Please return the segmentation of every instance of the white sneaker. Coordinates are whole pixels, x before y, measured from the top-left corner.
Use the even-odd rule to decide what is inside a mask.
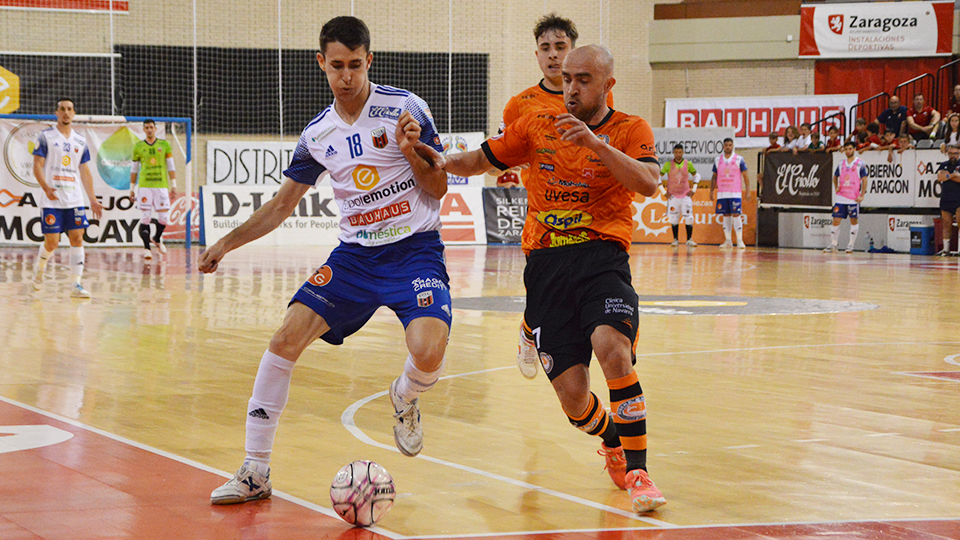
[[[423,448],[423,435],[420,420],[419,399],[415,399],[412,403],[408,404],[396,393],[396,388],[399,381],[399,377],[391,383],[390,392],[391,401],[396,412],[393,417],[398,421],[394,427],[395,441],[398,448],[403,455],[410,457],[416,456]]]
[[[153,243],[157,248],[160,254],[165,254],[167,253],[167,249],[163,243],[162,238],[159,241],[153,240]]]
[[[676,247],[679,245],[679,241],[676,239],[674,239],[671,244],[671,247]]]
[[[70,296],[74,298],[90,298],[91,296],[90,292],[83,288],[80,283],[75,283],[71,291]]]
[[[248,468],[244,465],[238,470],[233,478],[213,491],[210,498],[211,504],[218,505],[236,504],[251,501],[269,498],[272,494],[272,486],[269,476],[269,471],[265,476],[252,469]]]
[[[824,254],[825,253],[836,253],[837,251],[837,246],[829,246],[823,249]]]
[[[743,241],[741,240],[742,241],[738,241],[737,247],[740,249],[744,249],[747,247]]]
[[[724,242],[718,247],[723,248],[732,248],[732,242],[729,240],[728,240]]]
[[[150,260],[154,257],[152,257],[152,253],[150,249],[144,249],[142,255],[144,260]]]
[[[852,253],[853,253],[854,250],[852,246],[848,246],[847,248],[846,246],[845,253],[849,254]]]
[[[945,248],[936,254],[939,256],[944,257],[949,256],[951,255],[950,251],[946,248]]]
[[[34,291],[40,291],[43,281],[43,272],[38,270],[34,272],[32,283]]]
[[[524,330],[524,323],[521,321],[517,360],[517,364],[520,371],[523,376],[528,379],[534,379],[538,371],[537,366],[539,363],[539,356],[534,342],[530,341],[526,336]]]
[[[691,247],[697,247],[698,244],[694,241],[691,239],[690,239],[686,241],[686,246]]]

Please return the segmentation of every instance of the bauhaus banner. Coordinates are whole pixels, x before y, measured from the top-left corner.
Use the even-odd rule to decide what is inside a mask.
[[[801,23],[799,57],[830,58],[879,58],[948,55],[952,54],[952,43],[954,8],[954,1],[915,1],[911,2],[861,3],[844,3],[805,5],[801,6]]]

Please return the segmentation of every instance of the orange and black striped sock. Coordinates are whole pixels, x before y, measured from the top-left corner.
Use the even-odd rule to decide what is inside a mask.
[[[610,395],[612,416],[625,452],[628,471],[640,468],[646,470],[647,437],[646,430],[646,410],[644,396],[635,370],[626,376],[617,379],[607,380]]]
[[[569,422],[579,429],[589,434],[601,437],[608,448],[618,447],[620,444],[617,434],[616,426],[611,422],[609,416],[604,408],[602,403],[596,395],[591,392],[589,398],[589,402],[585,413],[580,417],[576,418],[568,415]]]

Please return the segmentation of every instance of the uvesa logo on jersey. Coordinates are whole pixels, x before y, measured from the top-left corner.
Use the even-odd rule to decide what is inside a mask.
[[[386,147],[388,142],[386,130],[384,127],[379,127],[371,131],[371,134],[374,146],[377,148],[382,149]]]
[[[331,267],[325,265],[316,270],[314,274],[308,279],[308,282],[319,287],[323,287],[331,281],[333,273]]]
[[[588,213],[578,210],[555,210],[547,212],[541,212],[537,215],[536,219],[545,225],[552,228],[562,230],[566,230],[574,228],[580,228],[589,226],[593,221],[593,216]]]
[[[355,185],[359,190],[370,191],[379,183],[380,179],[378,171],[376,167],[364,165],[360,165],[355,168],[352,173],[352,178],[354,179]]]
[[[66,155],[62,157],[61,162],[63,166],[69,166],[71,162],[71,160],[70,156]]]

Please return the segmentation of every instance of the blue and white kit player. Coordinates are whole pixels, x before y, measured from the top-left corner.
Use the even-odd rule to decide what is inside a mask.
[[[418,141],[441,150],[438,134],[425,101],[407,91],[371,83],[366,76],[372,60],[368,27],[355,17],[338,17],[326,22],[321,31],[318,60],[336,99],[304,129],[278,194],[248,219],[201,255],[199,269],[212,273],[226,253],[273,230],[290,215],[308,189],[316,184],[322,172],[329,172],[335,199],[341,213],[339,245],[293,296],[283,322],[261,360],[246,414],[246,459],[234,478],[211,493],[212,504],[233,504],[270,497],[269,462],[279,418],[288,398],[293,366],[305,348],[318,338],[336,346],[361,328],[381,305],[391,308],[403,324],[408,352],[401,375],[391,383],[389,394],[396,413],[395,442],[402,455],[417,456],[423,445],[418,398],[439,380],[452,318],[449,285],[440,233],[439,205],[448,185],[441,163],[428,163],[413,150]]]

